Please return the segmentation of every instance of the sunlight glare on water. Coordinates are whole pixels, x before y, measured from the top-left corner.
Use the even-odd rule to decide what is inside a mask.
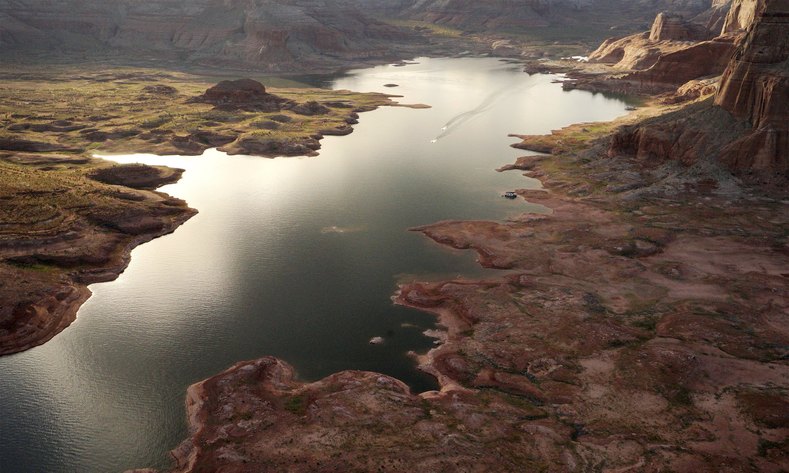
[[[167,452],[186,437],[184,397],[187,386],[243,360],[274,354],[294,365],[302,378],[310,381],[342,369],[376,370],[403,379],[416,391],[435,388],[435,380],[417,370],[407,351],[427,351],[434,341],[421,334],[435,323],[431,315],[391,305],[397,281],[487,274],[475,263],[473,253],[446,249],[407,228],[446,219],[499,219],[538,207],[500,197],[506,190],[540,186],[518,172],[498,173],[493,170],[525,153],[509,147],[508,133],[540,134],[579,121],[607,120],[625,113],[624,101],[580,91],[564,92],[550,75],[527,76],[518,66],[491,59],[419,59],[417,64],[402,67],[382,66],[350,72],[331,81],[333,88],[403,94],[402,102],[430,104],[430,110],[387,107],[363,115],[352,136],[325,138],[319,157],[273,159],[227,155],[213,149],[198,157],[114,156],[117,161],[165,164],[187,169],[181,182],[160,189],[185,200],[201,212],[174,233],[136,248],[129,269],[114,282],[90,286],[95,295],[80,309],[76,323],[42,347],[0,359],[0,473],[41,472],[116,472],[131,468],[167,466]],[[375,335],[385,338],[381,346],[367,343]],[[388,82],[400,85],[395,90],[383,87]]]

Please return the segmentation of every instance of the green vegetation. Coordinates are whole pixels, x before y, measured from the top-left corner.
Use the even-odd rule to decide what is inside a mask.
[[[301,395],[297,395],[289,398],[285,401],[284,409],[296,415],[300,416],[305,415],[308,403],[306,397]]]

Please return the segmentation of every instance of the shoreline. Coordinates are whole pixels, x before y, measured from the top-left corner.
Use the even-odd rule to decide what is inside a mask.
[[[515,147],[549,152],[551,156],[525,157],[499,170],[517,169],[542,180],[544,191],[517,190],[519,196],[552,209],[551,215],[524,214],[505,221],[444,221],[412,229],[443,245],[477,251],[482,266],[513,270],[499,279],[402,284],[392,301],[435,314],[439,329],[428,332],[443,343],[417,358],[420,368],[438,378],[442,391],[411,394],[398,380],[372,372],[342,371],[310,384],[296,381],[288,364],[272,358],[237,363],[224,372],[190,386],[186,396],[191,435],[174,452],[179,471],[225,462],[290,462],[295,471],[327,471],[350,466],[370,470],[398,460],[395,446],[420,441],[393,470],[470,467],[524,467],[571,470],[605,463],[621,471],[652,465],[656,468],[754,468],[775,471],[786,466],[779,453],[786,448],[785,386],[789,385],[784,346],[787,274],[785,203],[760,199],[736,182],[687,180],[667,162],[645,163],[610,154],[619,135],[611,127],[591,130],[581,123],[546,137],[514,135],[525,141]],[[362,440],[350,439],[337,432],[338,425],[358,433]],[[257,411],[248,408],[262,398],[258,388],[265,393]],[[618,124],[642,119],[634,114]]]
[[[241,457],[245,462],[267,462],[301,471],[384,467],[394,461],[391,446],[414,434],[409,426],[431,425],[407,455],[399,451],[396,471],[412,471],[434,465],[493,468],[516,472],[515,465],[569,470],[602,461],[622,471],[650,466],[681,469],[702,465],[741,467],[756,465],[762,471],[777,471],[786,466],[779,453],[785,445],[786,419],[777,413],[787,406],[780,387],[789,385],[789,370],[778,347],[786,334],[779,331],[789,286],[781,268],[789,267],[788,255],[762,244],[783,234],[788,226],[785,201],[754,195],[745,187],[733,195],[701,187],[669,195],[631,194],[644,187],[674,185],[642,174],[639,186],[631,185],[637,160],[621,158],[612,172],[612,161],[601,152],[615,140],[613,129],[644,117],[634,114],[586,133],[586,139],[570,140],[584,125],[574,125],[546,137],[554,154],[520,160],[511,167],[543,181],[543,190],[517,190],[519,197],[550,207],[552,214],[525,214],[502,222],[446,221],[413,229],[448,247],[477,250],[481,264],[510,270],[500,278],[401,284],[392,302],[434,314],[438,328],[425,333],[441,342],[424,354],[415,354],[420,369],[436,377],[442,389],[418,394],[389,392],[390,377],[372,373],[343,371],[311,383],[273,381],[260,363],[289,366],[273,358],[244,362],[190,387],[188,404],[191,436],[173,453],[180,461],[174,472],[191,472],[190,465],[222,467]],[[243,410],[258,395],[219,387],[239,384],[242,369],[258,389],[275,390],[263,414]],[[375,443],[366,446],[316,440],[335,437],[337,425]],[[407,429],[400,435],[377,425],[382,412],[389,415],[387,425]],[[451,435],[464,451],[448,450],[439,439]],[[357,412],[338,424],[334,412]],[[292,399],[300,399],[296,412],[289,406]],[[505,447],[489,449],[490,441]]]
[[[40,116],[33,109],[12,119],[18,122],[6,127],[14,133],[0,138],[0,180],[22,183],[3,190],[20,203],[0,215],[0,295],[8,301],[0,309],[0,356],[18,353],[45,343],[72,324],[80,307],[90,296],[89,284],[115,280],[129,265],[132,250],[137,246],[174,231],[197,212],[185,202],[156,191],[160,186],[180,180],[182,170],[144,165],[118,165],[91,155],[147,152],[159,155],[198,155],[216,146],[228,152],[267,158],[308,155],[316,155],[324,136],[350,134],[361,113],[374,110],[381,106],[425,108],[423,104],[401,104],[393,101],[394,95],[358,93],[317,89],[285,89],[283,93],[306,102],[304,111],[284,110],[275,118],[285,123],[267,122],[274,131],[268,131],[260,138],[253,134],[247,140],[239,130],[232,138],[209,130],[198,136],[181,136],[179,127],[156,135],[157,128],[143,134],[112,131],[97,131],[73,118],[58,120],[51,114]],[[198,113],[232,118],[230,124],[236,128],[237,118],[254,121],[266,113],[212,110],[209,104],[182,105],[182,96],[172,84],[186,92],[203,90],[204,85],[147,71],[135,73],[146,81],[149,73],[160,83],[155,86],[132,85],[129,94],[148,90],[184,107],[196,108]],[[94,116],[84,119],[106,127],[105,122],[119,121],[117,117],[96,115],[100,110],[93,110]],[[296,126],[302,137],[295,140],[277,127]],[[30,224],[16,223],[19,215],[29,218]],[[307,114],[315,113],[327,118],[314,121]],[[102,101],[101,94],[88,90],[86,94],[96,93],[92,100]],[[100,196],[101,205],[94,204],[91,194]],[[100,78],[96,78],[95,87],[106,87]],[[291,98],[290,106],[296,108],[301,102]],[[170,134],[174,145],[160,138]],[[101,144],[100,150],[90,143],[96,140]],[[214,126],[223,127],[222,122],[213,122]],[[329,106],[318,104],[316,98]]]
[[[42,235],[20,233],[4,233],[0,246],[5,261],[0,267],[6,283],[0,288],[14,310],[3,314],[5,334],[0,338],[0,356],[18,353],[46,343],[76,320],[77,311],[92,294],[87,285],[116,279],[128,267],[134,247],[170,233],[198,212],[182,201],[158,192],[124,187],[125,191],[116,191],[117,186],[104,186],[96,180],[86,188],[96,192],[126,192],[127,206],[114,209],[102,206],[99,212],[105,212],[107,225],[113,225],[115,230],[102,231],[88,223],[87,217],[77,213],[67,213],[63,225],[50,228]],[[158,168],[144,167],[161,176],[155,187],[173,182],[174,178],[171,172]],[[110,168],[97,158],[91,160],[96,169],[139,170],[136,166],[118,166]],[[158,179],[152,177],[147,184]]]

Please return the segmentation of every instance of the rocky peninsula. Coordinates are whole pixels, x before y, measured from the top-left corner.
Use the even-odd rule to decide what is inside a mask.
[[[86,2],[77,10],[32,0],[0,7],[2,47],[58,44],[88,56],[119,50],[200,66],[206,64],[288,71],[301,66],[316,70],[402,56],[418,35],[430,33],[453,45],[486,44],[498,53],[530,57],[529,71],[566,71],[566,88],[647,93],[646,105],[623,119],[607,124],[578,124],[545,136],[521,136],[515,147],[538,152],[501,169],[540,178],[543,190],[517,190],[520,198],[551,208],[552,214],[526,214],[504,221],[444,221],[412,229],[442,245],[478,253],[480,265],[508,271],[484,280],[457,279],[401,285],[393,302],[433,313],[439,321],[436,349],[416,357],[421,368],[437,378],[441,390],[414,395],[403,382],[374,372],[344,371],[314,382],[301,382],[286,362],[270,357],[245,361],[188,388],[186,404],[191,435],[173,452],[173,472],[342,471],[611,471],[779,472],[789,470],[789,352],[789,195],[789,116],[789,3],[785,0],[610,2],[645,23],[628,25],[626,34],[647,27],[648,6],[675,4],[684,11],[657,15],[649,32],[608,39],[584,64],[544,58],[526,35],[500,35],[501,28],[540,27],[551,51],[578,51],[583,45],[552,44],[551,26],[577,25],[577,12],[592,13],[594,35],[609,30],[598,2],[530,1],[514,15],[512,2],[399,2],[403,16],[394,15],[383,2],[370,2],[386,21],[325,2],[253,2],[201,0],[185,11],[168,2]],[[140,68],[30,67],[0,73],[0,354],[15,353],[46,342],[70,324],[93,283],[118,277],[135,246],[172,231],[197,212],[155,188],[179,179],[181,170],[139,165],[116,166],[91,157],[95,151],[198,155],[208,148],[264,156],[315,154],[322,136],[350,134],[361,112],[392,103],[390,95],[267,87],[254,80],[220,81],[196,75]],[[491,17],[482,29],[468,33],[480,17]],[[65,34],[77,28],[87,35]]]

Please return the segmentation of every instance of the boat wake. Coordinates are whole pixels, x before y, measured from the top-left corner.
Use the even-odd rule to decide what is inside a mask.
[[[486,112],[490,109],[508,93],[519,91],[523,88],[527,90],[537,85],[536,83],[532,83],[514,87],[510,85],[505,86],[493,92],[484,98],[475,108],[459,114],[450,119],[441,129],[441,133],[434,138],[430,143],[435,143],[441,139],[455,132],[466,123]]]

